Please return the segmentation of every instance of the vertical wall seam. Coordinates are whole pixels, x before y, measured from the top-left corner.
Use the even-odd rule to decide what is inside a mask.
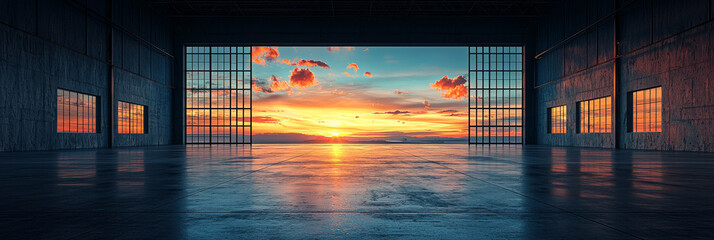
[[[613,82],[613,86],[612,107],[611,111],[612,117],[611,121],[615,121],[611,130],[614,135],[613,140],[613,148],[619,148],[620,138],[621,121],[619,121],[620,97],[618,96],[619,90],[617,74],[618,54],[618,48],[617,19],[617,13],[613,17]],[[617,0],[614,0],[614,8],[612,9],[617,9]]]
[[[653,0],[649,0],[650,4],[649,8],[650,8],[650,43],[651,45],[654,41],[653,31],[654,27],[653,26],[654,22],[654,17]]]
[[[108,65],[109,69],[109,89],[109,97],[108,102],[109,108],[107,111],[109,116],[108,119],[108,133],[107,131],[108,139],[108,147],[111,148],[113,147],[114,123],[114,61],[114,36],[112,27],[110,23],[107,23],[107,34],[108,42],[107,47],[108,55],[107,57],[110,64]],[[112,0],[105,0],[105,8],[108,18],[113,18],[113,4]]]
[[[85,54],[89,55],[89,20],[88,7],[84,9],[85,25]],[[87,0],[86,2],[85,0],[85,5],[88,4]]]
[[[35,0],[35,34],[39,35],[39,0]]]

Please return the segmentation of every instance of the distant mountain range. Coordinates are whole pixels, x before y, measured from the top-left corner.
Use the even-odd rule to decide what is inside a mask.
[[[462,144],[467,142],[468,138],[466,137],[457,138],[441,137],[418,137],[404,136],[374,137],[367,138],[359,137],[329,137],[310,135],[295,133],[266,133],[264,134],[256,134],[252,136],[253,143],[261,144],[282,143],[346,143],[369,144],[387,144],[391,143],[408,144]]]

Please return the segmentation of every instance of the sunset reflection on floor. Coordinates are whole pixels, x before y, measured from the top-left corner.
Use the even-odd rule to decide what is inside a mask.
[[[200,145],[29,153],[1,153],[0,158],[1,204],[4,208],[0,221],[5,236],[31,232],[39,238],[106,238],[129,239],[139,236],[175,239],[217,238],[284,239],[329,238],[440,238],[459,239],[476,237],[549,239],[556,238],[646,238],[685,233],[698,236],[706,236],[714,225],[709,219],[709,212],[714,211],[713,170],[712,155],[703,153],[682,153],[531,146],[469,146],[458,144],[274,144],[247,146],[214,146]],[[663,216],[669,216],[687,223],[682,225]],[[13,161],[21,156],[25,161]]]

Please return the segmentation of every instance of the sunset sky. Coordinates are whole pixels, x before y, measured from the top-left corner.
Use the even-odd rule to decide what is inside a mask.
[[[317,136],[371,139],[375,138],[408,136],[415,137],[437,136],[442,137],[467,137],[467,95],[465,79],[468,67],[467,51],[466,47],[253,47],[253,135],[271,133],[275,135],[294,133]]]

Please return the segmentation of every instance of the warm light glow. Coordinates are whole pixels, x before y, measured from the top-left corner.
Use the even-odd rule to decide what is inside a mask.
[[[333,162],[337,162],[341,161],[342,153],[342,144],[333,144],[331,145],[332,151],[332,160]],[[339,169],[339,168],[334,170],[337,172]]]
[[[250,75],[228,74],[223,72],[240,70],[244,67],[212,61],[211,66],[198,62],[186,62],[192,66],[187,70],[186,131],[187,136],[199,137],[209,135],[220,137],[229,135],[241,138],[251,134],[257,142],[318,142],[342,143],[366,141],[445,141],[463,141],[468,134],[468,123],[467,76],[462,71],[468,68],[468,62],[461,57],[468,49],[460,47],[373,47],[366,51],[351,51],[349,47],[329,47],[297,47],[287,50],[281,47],[261,47],[255,46],[251,56]],[[521,136],[521,128],[511,127],[521,120],[520,112],[509,108],[520,107],[520,101],[508,101],[493,107],[509,109],[507,113],[500,111],[487,114],[472,112],[474,119],[493,121],[492,125],[510,125],[505,128],[498,128],[489,133],[478,133],[484,135]],[[221,48],[194,47],[186,54],[194,57],[225,54]],[[230,54],[240,57],[246,49],[230,48]],[[509,75],[508,81],[516,85],[519,78]],[[483,99],[483,93],[472,92],[476,98]],[[206,68],[216,72],[205,73]]]

